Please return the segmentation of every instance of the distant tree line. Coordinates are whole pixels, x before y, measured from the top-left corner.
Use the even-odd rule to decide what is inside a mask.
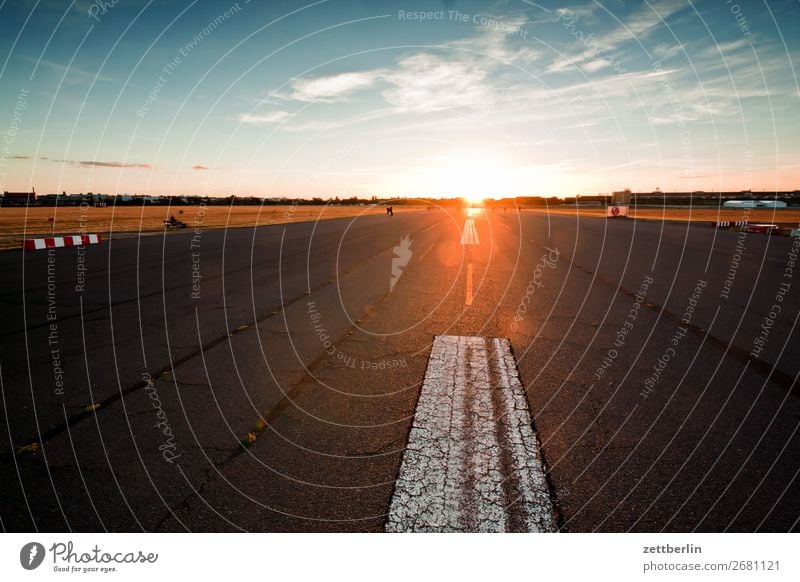
[[[479,204],[466,202],[462,197],[441,198],[431,197],[410,197],[396,198],[371,196],[365,199],[357,196],[324,198],[320,197],[302,198],[242,196],[168,196],[123,194],[113,195],[93,193],[68,194],[64,191],[60,194],[13,193],[5,192],[0,195],[0,207],[11,206],[134,206],[152,205],[165,206],[231,205],[252,206],[322,206],[326,205],[343,206],[402,206],[409,205],[452,208],[478,205],[493,208],[534,207],[552,207],[560,205],[605,205],[611,202],[611,195],[585,195],[561,198],[556,196],[544,197],[531,196],[509,197],[496,200],[490,198]],[[658,192],[630,193],[631,204],[654,205],[719,206],[723,200],[746,198],[780,199],[787,202],[790,206],[800,204],[800,191],[767,193],[733,192],[718,192],[668,193]]]
[[[13,201],[9,198],[5,200],[0,194],[0,206],[20,205],[35,206],[78,206],[82,205],[97,206],[141,206],[145,205],[194,206],[202,204],[210,206],[218,205],[265,206],[293,205],[312,206],[335,205],[339,206],[372,205],[385,205],[390,204],[396,206],[426,204],[433,204],[432,199],[390,198],[379,198],[375,196],[361,198],[357,196],[343,197],[336,196],[326,199],[320,197],[304,198],[240,196],[177,196],[133,195],[125,194],[113,195],[94,193],[64,194],[31,195],[26,197],[19,197]]]

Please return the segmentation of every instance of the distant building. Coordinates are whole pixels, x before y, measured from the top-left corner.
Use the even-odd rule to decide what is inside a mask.
[[[11,192],[5,191],[0,201],[0,205],[5,206],[25,206],[36,201],[36,194],[34,189],[30,193],[26,192]]]
[[[60,201],[61,195],[53,193],[47,194],[37,196],[37,201],[44,206],[54,206]]]
[[[611,199],[611,196],[605,195],[580,195],[576,197],[576,205],[599,206],[604,206],[608,204]]]
[[[787,203],[782,201],[774,200],[728,200],[723,203],[723,207],[742,208],[783,208],[787,207]]]
[[[780,208],[800,205],[800,193],[796,191],[754,192],[748,190],[742,191],[723,191],[715,192],[697,191],[665,192],[658,190],[650,192],[631,192],[626,190],[613,193],[614,203],[619,204],[627,197],[632,205],[643,206],[668,206],[717,207],[723,204],[730,208]],[[750,206],[742,205],[749,202]],[[736,202],[728,205],[727,202]]]
[[[632,196],[632,193],[630,189],[626,189],[622,191],[616,191],[612,193],[612,205],[630,205]]]
[[[62,198],[59,202],[59,204],[70,205],[77,206],[83,203],[88,203],[90,200],[90,195],[82,193],[76,194],[67,194],[66,196],[62,196]]]

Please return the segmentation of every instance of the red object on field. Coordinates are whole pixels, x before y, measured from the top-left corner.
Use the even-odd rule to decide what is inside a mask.
[[[766,234],[772,232],[777,231],[779,227],[774,224],[750,224],[745,226],[744,230],[749,233],[761,233]]]
[[[85,235],[62,236],[54,237],[48,237],[24,240],[23,248],[27,250],[39,250],[49,248],[58,248],[102,243],[102,238],[100,234],[87,234]]]
[[[628,206],[624,205],[614,205],[606,207],[607,215],[606,213],[607,218],[626,217],[628,216]]]

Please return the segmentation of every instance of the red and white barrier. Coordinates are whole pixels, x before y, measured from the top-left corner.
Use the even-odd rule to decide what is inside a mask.
[[[37,250],[53,248],[59,248],[102,243],[102,238],[100,234],[88,234],[86,235],[60,236],[56,237],[48,237],[24,240],[24,250]]]
[[[715,228],[722,228],[733,227],[748,226],[748,220],[740,220],[738,221],[719,221],[711,222],[711,226]]]
[[[613,205],[607,207],[607,218],[626,217],[628,216],[628,205]]]

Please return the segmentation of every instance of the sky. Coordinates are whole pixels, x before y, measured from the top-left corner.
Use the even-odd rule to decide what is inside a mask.
[[[800,189],[800,0],[753,2],[744,0],[563,2],[435,0],[421,1],[347,0],[292,1],[0,0],[0,191],[73,192],[284,197],[337,196],[569,196],[617,191],[767,191]]]

